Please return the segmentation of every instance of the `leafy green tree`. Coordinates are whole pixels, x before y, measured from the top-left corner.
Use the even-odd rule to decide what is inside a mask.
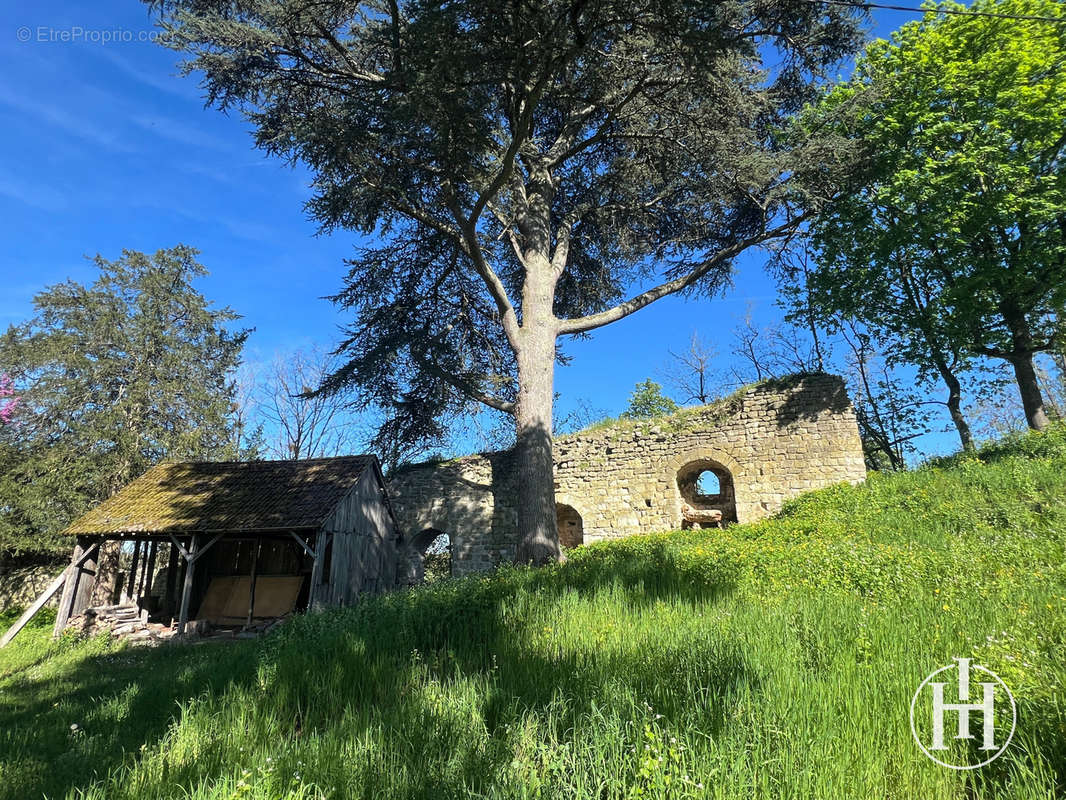
[[[840,335],[850,342],[858,341],[854,328],[861,326],[867,339],[872,336],[889,369],[910,364],[918,367],[918,385],[912,388],[926,390],[940,380],[949,391],[943,401],[965,451],[975,447],[970,425],[963,410],[963,373],[973,368],[973,360],[950,330],[951,321],[939,295],[935,277],[926,275],[920,261],[906,259],[901,252],[882,262],[850,263],[849,258],[821,249],[816,270],[804,257],[801,270],[796,263],[787,266],[783,299],[788,319],[796,323],[804,322],[811,331],[821,326],[828,336]],[[839,235],[839,231],[824,229],[820,222],[814,227],[817,243],[822,244]],[[862,349],[868,350],[871,343],[866,341]]]
[[[677,404],[663,393],[662,386],[648,378],[643,382],[637,384],[631,396],[627,410],[620,415],[625,419],[646,419],[661,416],[675,412],[678,408]]]
[[[35,318],[9,329],[0,339],[0,363],[13,380],[21,399],[9,423],[0,427],[0,551],[8,554],[45,553],[64,546],[54,535],[93,504],[107,497],[161,459],[218,459],[245,456],[235,440],[234,374],[247,333],[227,331],[226,324],[237,318],[230,309],[213,309],[191,282],[206,273],[192,248],[179,246],[149,255],[127,250],[116,261],[94,258],[100,276],[89,286],[70,281],[49,287],[34,298]]]
[[[651,3],[598,0],[408,2],[149,0],[162,16],[165,43],[192,56],[185,68],[202,71],[209,99],[222,107],[240,105],[255,128],[257,144],[274,155],[306,163],[316,177],[309,212],[326,230],[341,227],[376,234],[377,242],[352,260],[346,288],[334,298],[356,317],[342,346],[350,358],[324,385],[326,392],[356,386],[365,402],[389,408],[380,440],[420,441],[442,436],[441,419],[475,401],[514,417],[519,494],[517,560],[540,563],[559,558],[551,450],[554,367],[560,341],[614,322],[673,292],[722,289],[738,253],[792,231],[798,175],[823,179],[827,153],[815,137],[792,143],[777,135],[787,117],[810,99],[826,71],[858,47],[862,10],[795,0],[655,0]],[[803,196],[810,201],[821,185],[812,182]]]
[[[1035,20],[928,14],[924,21],[907,24],[888,41],[873,42],[859,62],[853,79],[833,91],[804,117],[806,127],[834,130],[859,144],[867,157],[861,180],[811,225],[819,263],[810,276],[811,298],[824,319],[842,315],[862,321],[878,336],[895,360],[913,362],[926,378],[941,379],[949,390],[948,406],[964,446],[973,445],[962,411],[960,375],[980,356],[1006,360],[1013,369],[1028,425],[1040,430],[1048,421],[1034,363],[1035,354],[1054,349],[1061,341],[1061,316],[1066,304],[1066,172],[1063,168],[1066,108],[1066,24]],[[1066,18],[1061,3],[1050,0],[975,0],[970,11]],[[963,11],[966,7],[948,2],[943,6]]]

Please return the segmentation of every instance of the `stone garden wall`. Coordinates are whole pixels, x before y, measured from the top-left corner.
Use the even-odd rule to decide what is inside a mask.
[[[648,422],[623,421],[554,440],[556,495],[561,541],[566,546],[692,525],[694,520],[707,520],[707,512],[721,512],[723,522],[748,522],[777,512],[786,498],[840,482],[861,482],[865,477],[864,461],[854,413],[840,377],[818,374],[756,384],[714,404],[686,409]],[[450,535],[453,575],[485,570],[514,557],[516,537],[514,469],[510,452],[498,452],[412,466],[399,471],[389,482],[390,497],[405,537],[429,544],[434,530]],[[712,473],[719,486],[712,494],[702,494],[697,481],[701,473]]]
[[[28,606],[50,585],[58,574],[63,571],[64,565],[20,567],[12,569],[0,573],[0,611]],[[53,607],[58,606],[59,596],[58,592],[47,605]]]

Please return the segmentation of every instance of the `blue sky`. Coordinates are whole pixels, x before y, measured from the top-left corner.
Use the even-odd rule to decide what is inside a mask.
[[[249,341],[249,358],[266,361],[277,351],[335,343],[343,317],[323,296],[337,291],[356,237],[344,232],[321,237],[301,209],[309,195],[307,172],[267,158],[252,148],[248,127],[241,117],[204,108],[196,79],[177,75],[177,55],[149,41],[153,28],[144,4],[131,0],[80,3],[45,0],[31,4],[6,4],[0,12],[0,61],[5,79],[0,87],[0,147],[7,155],[0,167],[0,327],[28,318],[34,293],[66,278],[89,282],[95,273],[82,257],[98,253],[113,259],[124,248],[148,251],[183,243],[198,247],[211,275],[198,286],[211,301],[235,309],[255,331]],[[574,362],[556,372],[563,410],[580,400],[613,414],[623,410],[634,384],[648,377],[659,379],[669,349],[684,349],[694,329],[720,350],[725,368],[731,334],[750,306],[757,322],[775,319],[775,286],[762,270],[762,254],[754,253],[741,260],[734,288],[718,300],[667,298],[566,348]],[[874,33],[883,36],[915,15],[886,11],[876,15]]]

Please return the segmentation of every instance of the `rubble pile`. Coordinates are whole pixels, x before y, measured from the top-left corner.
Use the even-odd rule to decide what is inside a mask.
[[[175,626],[148,621],[148,612],[140,610],[136,604],[125,604],[94,607],[86,609],[83,613],[71,618],[66,629],[77,631],[80,635],[93,636],[103,633],[107,633],[116,638],[124,638],[132,642],[150,643],[165,640],[174,636],[176,632]]]
[[[67,628],[81,635],[90,637],[105,633],[115,638],[122,638],[134,643],[152,644],[168,640],[177,636],[177,625],[149,621],[148,612],[140,610],[136,604],[122,604],[93,607],[70,619]],[[284,617],[261,620],[250,626],[216,626],[206,620],[189,620],[184,639],[197,638],[204,640],[245,639],[256,638],[275,629],[289,618]]]

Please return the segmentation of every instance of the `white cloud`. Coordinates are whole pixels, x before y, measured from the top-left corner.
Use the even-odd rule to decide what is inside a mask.
[[[6,177],[0,177],[0,195],[30,207],[46,211],[59,211],[67,208],[69,204],[66,195],[47,186],[39,183],[30,183]]]
[[[193,99],[200,97],[200,92],[196,85],[195,78],[190,76],[184,77],[179,74],[176,66],[173,74],[165,76],[152,71],[141,64],[135,64],[118,53],[118,48],[101,47],[93,49],[93,53],[102,57],[126,76],[148,87],[184,98]]]
[[[134,149],[121,141],[118,131],[102,126],[85,116],[61,107],[59,99],[51,98],[49,102],[40,102],[27,96],[16,94],[6,87],[0,86],[0,103],[39,120],[68,133],[111,151],[120,152],[128,152]]]

